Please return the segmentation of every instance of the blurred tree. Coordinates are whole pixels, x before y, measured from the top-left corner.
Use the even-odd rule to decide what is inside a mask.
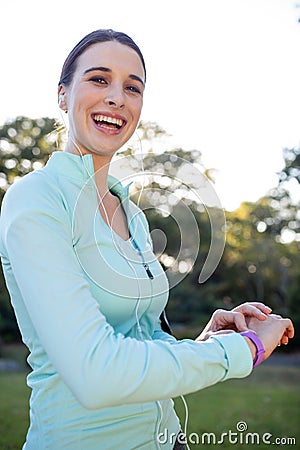
[[[285,255],[288,249],[282,244],[274,239],[273,235],[267,232],[267,228],[262,221],[261,215],[261,211],[268,212],[268,217],[272,217],[271,208],[265,206],[264,198],[261,203],[244,203],[235,211],[231,213],[227,213],[227,232],[226,247],[223,259],[224,269],[227,273],[227,291],[226,296],[235,298],[235,302],[242,298],[253,299],[266,299],[271,302],[273,307],[287,308],[287,270],[291,262]]]
[[[287,181],[294,179],[299,183],[300,183],[300,148],[296,148],[288,149],[290,148],[286,148],[283,150],[283,154],[285,162],[285,166],[281,171],[279,174],[279,182],[280,184]]]
[[[279,179],[277,187],[271,189],[265,199],[265,212],[261,211],[261,219],[263,223],[267,227],[267,231],[272,234],[274,238],[282,242],[291,242],[300,236],[300,149],[296,148],[290,149],[283,149],[285,165],[278,175]],[[272,211],[271,216],[266,212]]]
[[[4,192],[14,181],[35,169],[41,168],[45,164],[55,147],[59,147],[62,141],[61,135],[55,131],[57,127],[55,119],[46,118],[32,119],[22,116],[6,123],[0,127],[0,189]]]
[[[227,221],[227,234],[225,251],[219,267],[210,281],[216,285],[216,291],[222,296],[225,305],[232,306],[237,304],[244,300],[263,300],[273,308],[277,313],[291,316],[296,326],[300,328],[300,311],[298,294],[300,290],[300,279],[299,275],[300,259],[300,230],[299,149],[285,150],[284,151],[285,166],[279,174],[278,186],[270,190],[269,194],[254,203],[242,203],[236,211],[226,213]],[[293,183],[294,197],[291,194],[286,182]],[[291,349],[300,342],[298,336],[292,343]]]

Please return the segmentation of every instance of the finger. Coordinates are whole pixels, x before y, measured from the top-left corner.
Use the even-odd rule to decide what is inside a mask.
[[[248,302],[244,303],[235,308],[234,311],[235,309],[239,310],[240,307],[243,307],[248,305],[253,306],[260,310],[262,312],[266,314],[270,314],[272,311],[272,309],[268,306],[261,302]]]
[[[288,344],[289,340],[287,336],[285,335],[284,335],[281,340],[281,344],[286,345]]]
[[[289,319],[284,319],[287,320],[287,326],[285,334],[286,334],[289,339],[292,339],[294,336],[294,327],[292,321]]]
[[[235,331],[233,330],[227,329],[223,329],[225,330],[220,330],[213,332],[210,333],[210,337],[216,335],[228,334],[235,333]]]
[[[272,308],[271,308],[263,303],[261,302],[248,302],[249,304],[254,306],[266,314],[270,314],[272,312]]]
[[[280,343],[285,345],[287,344],[289,340],[287,334],[284,332],[281,338]]]
[[[195,342],[201,342],[205,341],[211,337],[215,335],[226,334],[230,334],[235,332],[234,330],[226,329],[224,330],[213,331],[209,331],[204,335],[202,335],[202,334],[195,339]]]
[[[285,336],[289,339],[293,338],[294,336],[294,327],[292,321],[289,319],[282,318],[281,316],[271,314],[271,317],[274,317],[275,319],[279,319],[279,321],[283,322],[284,326],[285,324],[285,329],[283,335],[284,336]]]
[[[238,312],[234,312],[233,315],[233,322],[235,325],[237,331],[240,332],[244,331],[248,331],[249,329],[246,323],[245,317],[242,313]]]
[[[234,309],[235,310],[232,311],[241,313],[245,316],[247,316],[254,317],[260,320],[265,320],[267,317],[267,315],[258,308],[252,304],[248,303],[245,303]]]

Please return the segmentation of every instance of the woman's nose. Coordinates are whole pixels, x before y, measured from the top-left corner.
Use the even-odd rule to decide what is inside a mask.
[[[125,105],[125,101],[124,97],[123,88],[116,86],[111,88],[106,97],[103,101],[110,107],[122,109]]]

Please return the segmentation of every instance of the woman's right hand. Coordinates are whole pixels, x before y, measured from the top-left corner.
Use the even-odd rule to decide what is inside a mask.
[[[294,328],[291,320],[287,318],[282,318],[281,316],[274,314],[269,314],[265,320],[261,321],[253,317],[247,318],[246,321],[249,329],[254,331],[262,342],[265,349],[265,353],[264,360],[268,358],[272,353],[277,346],[281,344],[287,344],[289,340],[294,337]],[[246,338],[252,352],[253,354],[253,343],[250,344],[248,338]]]

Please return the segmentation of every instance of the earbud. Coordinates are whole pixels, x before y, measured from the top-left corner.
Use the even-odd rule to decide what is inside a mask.
[[[68,112],[65,99],[65,94],[59,94],[58,99],[58,101],[60,108],[64,109],[65,114],[66,113]]]

